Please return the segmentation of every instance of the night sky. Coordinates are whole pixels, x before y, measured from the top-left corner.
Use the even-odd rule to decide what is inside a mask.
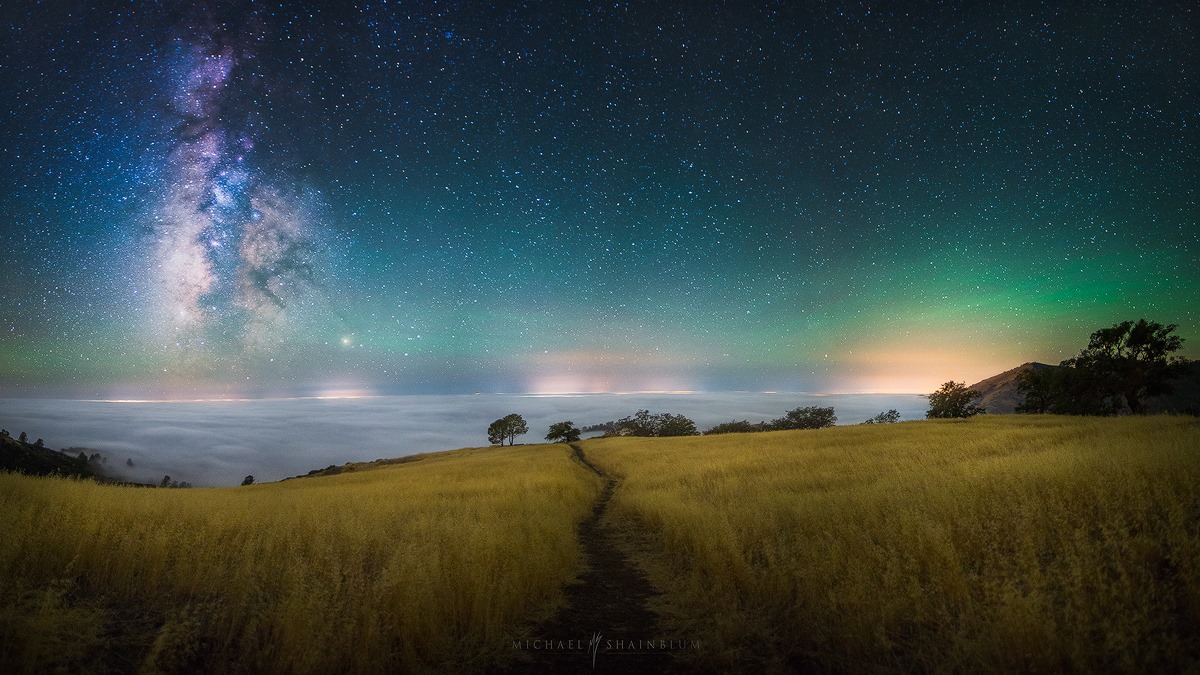
[[[974,381],[1028,361],[1056,362],[1080,351],[1092,331],[1131,318],[1178,324],[1189,357],[1200,355],[1200,152],[1200,12],[1191,3],[423,2],[356,2],[320,10],[273,2],[25,2],[0,7],[0,107],[3,111],[0,214],[0,395],[117,398],[273,396],[485,392],[729,391],[928,392],[947,379]]]

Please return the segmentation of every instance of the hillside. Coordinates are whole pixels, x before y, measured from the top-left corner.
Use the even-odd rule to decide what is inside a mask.
[[[52,475],[86,478],[94,477],[95,473],[89,462],[74,455],[70,455],[31,443],[23,442],[6,434],[0,434],[0,471],[10,471],[35,476],[47,476]]]
[[[342,465],[330,465],[324,468],[312,470],[302,475],[283,478],[284,481],[305,478],[325,477],[338,475],[343,473],[369,470],[389,466],[419,461],[428,457],[439,455],[443,453],[420,453],[412,455],[408,455],[396,458],[383,458],[374,460],[370,462],[348,462]]]
[[[619,480],[611,510],[640,539],[639,557],[663,596],[658,605],[665,624],[703,647],[680,655],[691,665],[720,672],[1096,672],[1195,672],[1200,666],[1200,462],[1200,428],[1193,417],[1139,416],[1096,418],[1038,415],[982,416],[966,420],[936,420],[803,431],[721,435],[696,439],[601,439],[582,444],[596,465]]]
[[[524,637],[528,625],[550,613],[579,566],[576,526],[590,514],[601,487],[596,476],[572,459],[570,447],[544,445],[460,450],[431,454],[419,461],[378,463],[338,475],[232,488],[153,490],[0,473],[0,610],[0,672],[210,672],[275,673],[474,672],[512,658],[511,640]]]
[[[1035,362],[1030,362],[970,385],[969,389],[974,389],[982,394],[981,402],[977,403],[986,409],[987,414],[1015,414],[1015,408],[1023,402],[1024,398],[1017,389],[1017,376],[1024,371],[1032,369],[1051,369],[1061,367]],[[1174,383],[1174,391],[1170,394],[1151,398],[1146,401],[1147,413],[1175,413],[1200,414],[1200,362],[1192,361],[1188,365],[1184,375]]]
[[[1017,367],[970,385],[969,389],[974,389],[982,394],[982,398],[978,404],[985,409],[988,414],[1011,414],[1015,412],[1015,408],[1023,402],[1024,398],[1017,388],[1017,377],[1022,373],[1029,370],[1039,370],[1058,367],[1036,362],[1028,362]]]

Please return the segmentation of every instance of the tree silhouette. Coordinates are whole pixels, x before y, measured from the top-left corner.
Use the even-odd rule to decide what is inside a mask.
[[[488,442],[495,445],[503,445],[505,439],[508,439],[509,445],[514,445],[516,435],[522,435],[528,432],[526,421],[518,414],[513,413],[495,421],[488,427]]]
[[[765,431],[765,426],[761,423],[751,423],[747,420],[733,420],[731,421],[718,424],[710,428],[703,433],[706,435],[714,435],[732,433],[747,433]]]
[[[693,436],[699,433],[693,420],[682,415],[675,415],[668,413],[662,413],[659,417],[656,435],[664,437],[683,436]]]
[[[549,427],[548,433],[545,437],[545,440],[553,442],[574,442],[579,440],[581,435],[581,431],[575,427],[572,421],[566,421],[553,424]]]
[[[900,414],[896,409],[892,409],[881,413],[872,418],[866,420],[861,424],[880,424],[895,423],[900,420]]]
[[[837,420],[834,407],[824,407],[811,406],[797,408],[786,412],[784,417],[776,419],[769,423],[770,428],[774,430],[814,429],[832,427]]]
[[[1183,339],[1173,334],[1177,326],[1166,326],[1143,319],[1137,322],[1127,321],[1091,333],[1088,345],[1076,356],[1061,362],[1060,367],[1043,367],[1025,371],[1017,376],[1017,390],[1025,397],[1015,412],[1087,415],[1114,415],[1126,408],[1134,414],[1144,413],[1147,398],[1172,392],[1174,380],[1182,376],[1188,368],[1187,360],[1169,355],[1182,347]]]
[[[658,435],[658,428],[659,416],[651,414],[648,409],[637,410],[634,415],[619,419],[615,423],[618,435],[627,436],[638,436],[645,437]]]
[[[1076,356],[1060,364],[1085,374],[1093,388],[1092,395],[1109,401],[1109,406],[1115,410],[1121,398],[1133,414],[1143,413],[1145,398],[1172,391],[1171,381],[1181,374],[1184,360],[1168,356],[1182,347],[1183,339],[1173,333],[1177,325],[1164,325],[1142,319],[1136,322],[1126,321],[1092,333],[1087,347]]]
[[[950,381],[945,383],[935,392],[929,395],[930,407],[926,414],[928,419],[947,418],[965,418],[985,412],[984,408],[976,406],[972,402],[982,396],[979,392],[972,389],[968,389],[964,383]]]
[[[606,435],[650,437],[659,436],[678,436],[695,435],[699,433],[693,420],[685,416],[668,413],[651,414],[648,409],[638,410],[635,414],[604,425],[612,430]]]

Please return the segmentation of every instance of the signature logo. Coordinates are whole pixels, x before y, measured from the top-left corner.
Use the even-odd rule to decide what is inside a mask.
[[[589,644],[589,650],[592,656],[592,667],[594,671],[596,657],[601,640],[601,632],[595,632]]]

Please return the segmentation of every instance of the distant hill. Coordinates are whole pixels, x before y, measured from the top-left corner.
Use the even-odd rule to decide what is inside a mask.
[[[330,465],[322,469],[315,469],[303,475],[290,477],[286,477],[282,480],[291,480],[295,479],[338,475],[343,473],[367,470],[391,465],[402,464],[418,461],[439,453],[420,453],[395,458],[377,459],[370,462],[348,462],[342,465]]]
[[[93,477],[95,472],[87,460],[33,444],[21,441],[8,435],[0,434],[0,471],[9,471],[32,475],[56,475],[80,477]]]
[[[1061,367],[1035,362],[1029,362],[1017,367],[985,379],[969,386],[982,394],[981,401],[977,404],[985,408],[987,414],[1012,414],[1024,398],[1017,389],[1017,376],[1027,370],[1053,369]],[[1170,412],[1200,414],[1200,362],[1193,361],[1188,364],[1186,374],[1175,382],[1175,390],[1171,394],[1152,398],[1146,401],[1147,413]]]
[[[968,388],[981,392],[982,400],[977,404],[984,408],[988,414],[1011,414],[1015,412],[1015,408],[1023,402],[1024,397],[1017,389],[1017,377],[1023,372],[1030,370],[1039,370],[1059,367],[1037,362],[1027,362],[1017,367],[975,383]]]

